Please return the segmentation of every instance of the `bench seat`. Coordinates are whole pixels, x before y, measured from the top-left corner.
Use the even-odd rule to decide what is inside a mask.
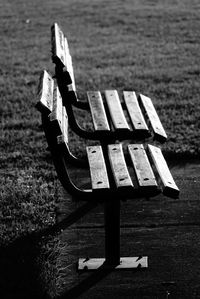
[[[116,90],[105,90],[104,92],[96,91],[87,91],[87,100],[85,102],[78,100],[76,90],[72,60],[69,50],[67,39],[63,32],[56,22],[54,23],[51,30],[52,50],[52,59],[55,65],[55,75],[62,98],[63,104],[66,108],[68,114],[70,127],[78,134],[82,137],[95,140],[105,141],[105,139],[110,141],[130,139],[135,140],[143,140],[151,137],[160,142],[165,142],[167,138],[167,135],[161,123],[155,108],[150,98],[141,94],[138,97],[134,91],[124,91],[121,98]],[[88,131],[83,129],[76,118],[73,107],[77,107],[86,110],[91,114],[93,131]]]

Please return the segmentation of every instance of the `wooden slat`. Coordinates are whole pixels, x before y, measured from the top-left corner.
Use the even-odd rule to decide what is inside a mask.
[[[123,129],[130,130],[129,126],[124,115],[124,114],[120,101],[118,94],[116,90],[106,90],[105,92],[105,96],[108,107],[111,117],[115,129]]]
[[[52,113],[49,115],[50,121],[58,120],[58,121],[61,127],[62,119],[62,107],[63,107],[62,103],[62,99],[57,85],[54,89],[53,98],[53,106]]]
[[[54,82],[52,78],[48,73],[48,72],[44,70],[41,75],[38,89],[38,97],[39,99],[36,105],[37,109],[42,113],[44,112],[48,114],[52,112],[53,106],[53,98]]]
[[[143,145],[141,144],[130,144],[132,145],[128,145],[128,148],[137,179],[140,187],[149,188],[156,188],[156,190],[158,186],[152,169],[145,150]]]
[[[151,125],[154,132],[155,138],[161,141],[165,141],[167,138],[167,136],[165,131],[160,120],[153,104],[150,98],[140,94],[140,99],[143,107],[149,119]]]
[[[61,129],[62,131],[62,135],[58,136],[57,140],[58,144],[64,143],[68,144],[68,118],[67,114],[66,109],[63,105],[62,107],[62,125]]]
[[[101,95],[102,94],[98,91],[89,91],[91,92],[87,92],[88,100],[90,107],[94,128],[97,131],[109,131],[110,129],[107,118]]]
[[[73,68],[72,63],[72,59],[69,50],[67,39],[64,35],[64,34],[56,22],[52,27],[52,56],[53,60],[56,64],[58,63],[64,67],[66,67],[66,68],[69,73],[72,80],[72,84],[69,86],[68,87],[69,90],[71,90],[75,91],[75,82]]]
[[[153,162],[158,173],[162,184],[163,194],[173,198],[177,198],[179,195],[179,190],[176,184],[175,183],[170,171],[164,158],[160,148],[150,145],[148,145],[148,149],[151,156]]]
[[[133,184],[128,171],[125,160],[121,144],[116,144],[112,145],[108,145],[108,153],[112,171],[116,185],[117,188],[126,187],[133,187]]]
[[[51,40],[52,48],[52,57],[54,62],[58,62],[59,61],[61,65],[65,66],[65,44],[64,35],[57,23],[54,23],[51,30],[51,34],[52,42]]]
[[[54,133],[57,136],[61,134],[62,134],[63,120],[63,112],[62,99],[58,88],[57,85],[54,89],[53,98],[53,107],[52,112],[49,116],[49,117],[53,131],[52,134]]]
[[[105,189],[109,189],[109,182],[105,163],[101,146],[90,146],[86,148],[87,152],[88,159],[90,168],[90,173],[92,185],[92,189],[95,190],[99,190],[99,189],[103,190]]]
[[[124,98],[127,109],[134,129],[138,130],[149,131],[146,123],[139,105],[135,92],[131,91],[124,91]]]
[[[69,143],[68,142],[68,116],[66,110],[66,109],[63,105],[63,122],[62,122],[63,124],[62,129],[63,135],[65,142]]]
[[[73,69],[72,60],[70,53],[68,44],[66,36],[64,39],[65,45],[65,64],[72,80],[72,85],[70,90],[76,91],[74,90],[76,90],[75,83],[74,73]]]

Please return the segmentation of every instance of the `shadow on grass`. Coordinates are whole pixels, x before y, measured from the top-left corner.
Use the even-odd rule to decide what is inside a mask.
[[[39,276],[39,270],[37,266],[36,260],[40,253],[40,249],[38,244],[38,240],[32,235],[27,235],[16,240],[12,243],[7,246],[0,248],[0,298],[4,299],[29,298],[29,299],[36,298],[48,298],[44,296],[44,291],[43,291],[38,278]]]
[[[38,259],[41,254],[41,242],[44,242],[44,237],[55,236],[62,230],[74,223],[98,204],[96,203],[86,203],[68,216],[60,222],[52,226],[37,232],[31,233],[17,239],[6,246],[0,248],[0,298],[3,299],[22,298],[30,299],[34,298],[41,299],[39,298],[50,299],[50,296],[46,294],[45,289],[48,289],[48,286],[44,286],[40,279],[41,270],[38,264]]]
[[[113,269],[109,269],[105,267],[103,265],[100,267],[91,274],[77,285],[68,290],[58,297],[55,299],[66,299],[68,298],[73,299],[77,298],[87,291],[96,284],[103,279],[108,275],[114,270],[114,266]]]

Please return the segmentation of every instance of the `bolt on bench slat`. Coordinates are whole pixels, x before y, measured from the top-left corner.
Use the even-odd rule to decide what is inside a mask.
[[[162,142],[164,142],[167,138],[166,132],[165,131],[160,120],[153,104],[150,98],[140,94],[140,97],[141,103],[149,119],[151,125],[154,132],[155,138],[156,139]]]
[[[150,145],[148,145],[148,149],[153,162],[158,173],[161,181],[163,192],[164,195],[174,198],[178,198],[179,194],[179,190],[176,184],[175,183],[167,164],[164,158],[160,148]]]
[[[93,190],[103,190],[108,189],[110,188],[109,183],[106,167],[102,150],[101,146],[90,146],[86,148],[89,164],[90,172],[92,187]]]
[[[135,92],[131,91],[124,91],[123,93],[126,106],[134,129],[139,130],[143,130],[148,132],[149,130],[146,123],[139,105],[138,102]]]
[[[120,101],[118,94],[116,90],[106,90],[105,93],[106,102],[108,106],[109,112],[114,126],[116,130],[124,129],[126,130],[130,130],[129,126],[124,115],[124,114]]]
[[[142,188],[148,189],[158,189],[158,186],[151,166],[149,161],[145,150],[143,145],[141,144],[130,144],[132,145],[128,145],[128,149],[135,172],[138,181],[138,185]]]
[[[98,91],[89,91],[88,93],[87,91],[88,101],[90,106],[90,110],[92,115],[93,125],[94,123],[94,129],[97,131],[110,131],[110,129],[107,118],[101,95],[102,94]]]
[[[128,187],[133,187],[133,184],[128,171],[125,160],[121,144],[115,144],[113,145],[108,145],[108,154],[111,167],[113,175],[115,182],[117,188]]]

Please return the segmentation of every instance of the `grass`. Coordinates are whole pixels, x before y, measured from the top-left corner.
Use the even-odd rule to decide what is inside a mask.
[[[2,249],[10,248],[9,254],[15,256],[15,242],[28,234],[39,231],[55,223],[55,209],[58,189],[56,176],[49,154],[46,150],[46,144],[43,133],[39,127],[40,123],[40,117],[34,106],[36,102],[35,98],[39,75],[42,69],[46,68],[53,73],[53,66],[50,60],[50,27],[55,20],[61,25],[68,38],[73,59],[77,86],[80,98],[84,98],[84,91],[98,89],[103,90],[107,88],[130,89],[149,96],[153,99],[165,128],[169,136],[169,141],[164,148],[166,153],[175,157],[198,157],[200,152],[198,139],[200,127],[199,120],[200,111],[199,98],[200,90],[199,79],[200,41],[199,32],[200,20],[199,16],[200,8],[199,1],[182,1],[146,0],[104,1],[96,0],[92,1],[68,0],[48,1],[2,0],[0,4],[0,18],[1,22],[0,31],[1,42],[0,53],[0,95],[1,99],[0,112],[0,161],[1,165],[0,208],[0,245]],[[48,240],[43,242],[40,249],[47,249],[47,254],[43,261],[45,265],[49,251]],[[81,143],[78,144],[76,151],[81,151]],[[87,118],[82,120],[87,124]],[[33,251],[33,258],[37,256]],[[26,258],[28,253],[24,252]]]

